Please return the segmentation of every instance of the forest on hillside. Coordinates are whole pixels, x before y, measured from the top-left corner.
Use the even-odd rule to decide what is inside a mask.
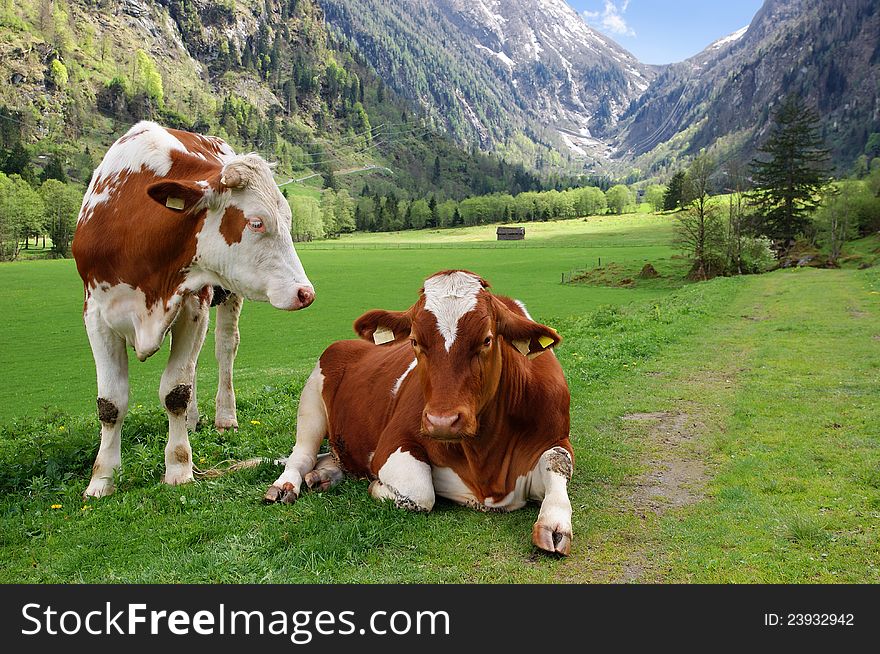
[[[84,186],[107,146],[137,121],[149,118],[169,127],[219,135],[240,151],[256,151],[277,164],[279,179],[316,177],[320,187],[358,195],[368,183],[370,191],[395,200],[433,197],[437,202],[490,193],[532,191],[573,185],[573,179],[540,175],[475,148],[464,149],[423,113],[388,89],[352,42],[327,30],[320,7],[312,0],[280,0],[196,2],[180,0],[145,3],[134,0],[3,0],[0,4],[0,73],[11,81],[0,88],[0,170],[9,177],[18,176],[35,190],[46,178]],[[364,168],[369,174],[350,174]]]

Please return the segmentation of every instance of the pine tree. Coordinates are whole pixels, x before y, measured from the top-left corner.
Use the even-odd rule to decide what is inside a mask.
[[[57,153],[53,153],[43,170],[40,176],[40,181],[44,182],[49,179],[54,179],[64,183],[66,183],[68,180],[65,170],[65,166],[63,158]]]
[[[755,190],[750,194],[751,204],[756,208],[759,217],[758,232],[771,238],[789,240],[804,232],[810,223],[809,215],[820,205],[820,190],[828,181],[827,163],[829,151],[825,148],[820,134],[817,114],[803,104],[797,96],[789,95],[774,117],[775,124],[765,144],[758,150],[770,160],[754,159],[750,165]]]
[[[679,171],[674,174],[670,181],[666,192],[663,199],[663,209],[667,211],[678,209],[682,206],[684,198],[684,190],[686,178],[686,171]]]
[[[425,227],[436,228],[439,222],[438,217],[438,211],[436,198],[433,193],[429,201],[429,208],[431,215]]]

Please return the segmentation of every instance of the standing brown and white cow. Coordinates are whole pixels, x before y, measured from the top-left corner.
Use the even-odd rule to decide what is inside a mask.
[[[291,216],[289,206],[277,188],[268,164],[256,154],[238,155],[221,139],[168,129],[147,121],[139,123],[112,145],[94,173],[82,204],[72,248],[85,289],[84,319],[97,370],[98,414],[102,425],[101,444],[85,496],[101,496],[113,493],[113,473],[121,464],[121,432],[128,405],[128,344],[142,362],[157,351],[169,331],[172,337],[170,357],[160,383],[160,397],[169,418],[169,437],[165,452],[165,483],[178,484],[193,480],[192,453],[186,429],[194,427],[198,417],[195,394],[195,365],[206,334],[214,286],[229,290],[232,294],[217,307],[216,350],[220,371],[220,382],[216,399],[216,427],[237,427],[231,371],[239,340],[238,323],[242,297],[269,302],[278,309],[295,310],[309,306],[315,294],[295,251],[290,234]]]
[[[325,350],[303,390],[298,411],[296,442],[283,473],[267,491],[266,501],[294,502],[304,480],[308,487],[326,489],[342,480],[343,472],[373,479],[369,492],[377,499],[391,499],[400,508],[431,511],[437,495],[483,510],[511,511],[523,507],[529,499],[542,502],[532,536],[534,544],[545,551],[569,554],[572,539],[571,506],[566,489],[573,470],[573,454],[569,439],[569,391],[560,365],[553,352],[540,357],[562,340],[553,329],[533,321],[521,303],[491,293],[485,280],[468,271],[445,271],[426,279],[418,302],[405,312],[371,311],[358,318],[353,327],[363,340],[338,341]],[[318,456],[319,445],[328,434],[332,455]]]

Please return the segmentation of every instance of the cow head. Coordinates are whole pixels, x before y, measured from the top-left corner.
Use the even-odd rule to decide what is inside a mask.
[[[382,333],[393,332],[395,340],[408,339],[418,360],[417,369],[425,400],[421,423],[422,435],[442,440],[458,440],[475,436],[479,428],[479,416],[498,391],[504,366],[524,366],[528,358],[533,358],[557,345],[562,339],[553,329],[532,320],[489,292],[487,282],[473,273],[458,270],[438,273],[426,280],[419,301],[406,312],[370,311],[355,321],[355,330],[363,338],[371,340],[378,329]]]
[[[155,202],[182,214],[181,220],[205,214],[205,222],[197,236],[198,244],[190,272],[202,273],[205,283],[224,287],[252,300],[268,301],[277,308],[294,311],[308,306],[314,301],[314,290],[295,251],[291,236],[291,212],[288,204],[276,186],[269,166],[259,155],[249,154],[231,157],[221,169],[197,181],[166,179],[149,185],[148,194]]]

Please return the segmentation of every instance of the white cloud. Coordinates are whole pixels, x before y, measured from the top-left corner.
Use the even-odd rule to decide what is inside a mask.
[[[584,11],[583,14],[587,22],[599,27],[613,34],[635,37],[636,33],[627,23],[623,15],[627,10],[630,0],[622,0],[618,5],[612,0],[605,0],[603,11]]]

